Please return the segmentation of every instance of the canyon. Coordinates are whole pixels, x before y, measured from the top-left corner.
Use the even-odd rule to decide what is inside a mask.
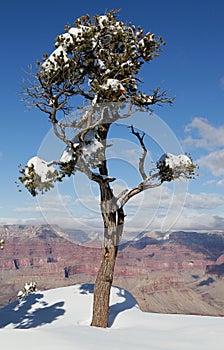
[[[114,277],[114,285],[127,289],[136,299],[141,309],[148,312],[171,313],[218,316],[224,315],[224,232],[188,232],[178,231],[167,234],[159,232],[146,232],[132,239],[120,243]],[[77,230],[63,230],[57,226],[43,225],[38,226],[26,225],[1,225],[0,230],[0,238],[5,240],[4,249],[0,251],[0,283],[1,287],[0,300],[0,308],[17,298],[17,294],[26,282],[36,281],[38,290],[43,290],[80,283],[94,283],[100,263],[101,255],[101,242],[98,236],[90,237],[84,232]]]

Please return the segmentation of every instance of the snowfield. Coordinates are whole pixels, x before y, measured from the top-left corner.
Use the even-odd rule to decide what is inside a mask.
[[[145,313],[140,310],[135,300],[130,293],[123,289],[116,287],[112,287],[109,328],[105,329],[90,327],[92,301],[93,297],[93,284],[83,284],[46,291],[39,291],[13,303],[4,308],[0,309],[0,339],[1,349],[18,350],[29,348],[33,350],[41,349],[52,350],[117,350],[121,349],[130,350],[143,349],[158,350],[200,350],[223,349],[224,339],[224,318],[218,317],[208,317],[177,315],[169,315]]]

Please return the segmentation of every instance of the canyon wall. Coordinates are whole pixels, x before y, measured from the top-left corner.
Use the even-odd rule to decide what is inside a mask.
[[[224,315],[224,278],[224,237],[222,233],[215,234],[191,232],[174,232],[166,239],[161,239],[161,234],[156,238],[152,238],[149,233],[137,240],[126,242],[120,245],[115,271],[114,284],[129,290],[136,298],[140,306],[144,311],[212,315]],[[71,241],[68,235],[57,226],[53,227],[48,225],[40,226],[6,225],[0,227],[0,238],[5,240],[4,249],[0,251],[0,281],[1,285],[0,306],[5,305],[16,298],[18,290],[22,289],[24,282],[36,281],[40,290],[79,283],[94,283],[100,263],[101,255],[101,242],[96,238],[92,241],[88,241],[87,235],[85,242],[77,242]]]

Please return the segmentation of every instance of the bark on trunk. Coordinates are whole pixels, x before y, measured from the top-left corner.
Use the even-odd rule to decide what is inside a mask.
[[[94,293],[93,312],[92,321],[91,325],[93,326],[105,328],[108,326],[109,311],[110,293],[112,284],[115,264],[117,253],[117,247],[111,247],[108,252],[105,248],[104,251],[103,258],[101,264],[95,283],[94,289]]]
[[[105,159],[101,164],[99,170],[100,174],[106,178],[99,182],[101,199],[101,213],[104,224],[104,242],[102,254],[102,261],[95,283],[94,290],[93,313],[91,325],[93,326],[106,328],[108,326],[109,310],[110,294],[113,278],[115,265],[120,239],[123,231],[124,217],[123,208],[118,208],[117,201],[110,186],[110,181],[114,179],[107,178],[108,176],[107,161],[105,155]],[[110,127],[110,123],[102,125],[98,132],[100,138],[104,144],[105,149],[106,151],[106,143],[108,132]]]
[[[122,208],[117,208],[115,199],[108,183],[101,184],[101,211],[104,223],[104,244],[101,264],[95,283],[94,290],[93,313],[91,325],[93,326],[105,328],[108,326],[109,311],[110,293],[113,280],[115,264],[120,240],[123,231],[124,217],[124,213]]]

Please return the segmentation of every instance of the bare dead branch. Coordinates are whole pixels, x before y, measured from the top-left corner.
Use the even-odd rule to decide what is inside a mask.
[[[157,104],[155,105],[162,106],[162,105],[167,103],[171,105],[172,105],[175,98],[176,97],[169,97],[167,96],[167,92],[166,90],[160,91],[160,89],[158,86],[154,91],[153,93],[152,104]]]
[[[124,189],[126,190],[123,190],[120,194],[116,196],[117,201],[119,201],[128,191],[128,189]]]
[[[143,154],[142,155],[139,159],[139,171],[143,179],[143,180],[147,178],[147,176],[145,172],[144,167],[145,160],[147,153],[147,149],[145,145],[143,139],[144,141],[145,133],[142,134],[142,135],[134,129],[133,125],[131,125],[131,130],[132,134],[136,136],[139,141],[141,146],[143,150]]]
[[[106,107],[105,106],[102,110],[100,118],[94,123],[93,124],[91,119],[94,111],[94,108],[92,108],[89,112],[87,116],[86,121],[87,126],[84,128],[83,128],[76,134],[77,138],[83,141],[86,134],[89,130],[93,130],[96,126],[100,125],[104,120],[104,112]]]
[[[131,198],[140,193],[148,189],[159,187],[162,183],[160,179],[159,181],[154,183],[153,180],[155,180],[157,177],[159,180],[159,174],[158,172],[154,174],[149,176],[136,187],[130,190],[127,190],[123,191],[124,194],[126,192],[120,202],[120,207],[123,207]]]

